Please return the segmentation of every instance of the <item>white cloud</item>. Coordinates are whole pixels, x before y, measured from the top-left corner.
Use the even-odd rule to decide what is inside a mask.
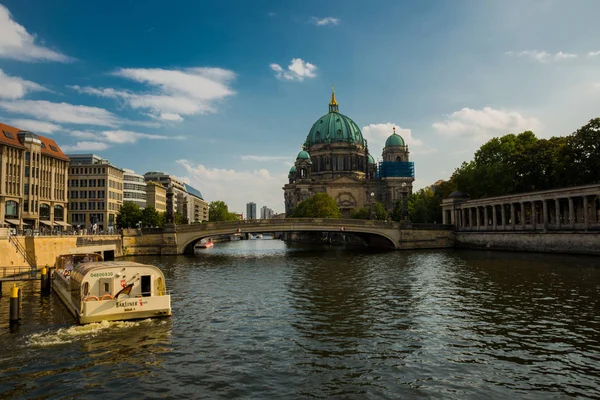
[[[293,58],[290,64],[285,71],[279,64],[274,63],[270,64],[270,68],[275,72],[275,75],[278,79],[302,81],[306,78],[314,78],[317,76],[315,72],[317,68],[316,66],[299,58]]]
[[[13,99],[18,99],[24,97],[27,93],[35,91],[46,91],[47,89],[40,85],[34,82],[25,80],[19,77],[14,76],[10,76],[4,73],[2,69],[0,69],[0,98]],[[0,11],[2,7],[0,4]],[[0,30],[2,29],[0,25]]]
[[[600,51],[591,51],[588,53],[588,57],[595,57],[599,55],[600,55]]]
[[[554,60],[555,61],[559,61],[579,57],[575,54],[569,53],[565,53],[561,51],[553,55],[550,53],[545,51],[529,50],[519,52],[509,51],[504,54],[510,56],[514,56],[523,58],[527,58],[544,63]]]
[[[35,37],[28,33],[24,27],[13,20],[9,10],[4,6],[0,4],[0,58],[8,58],[23,61],[35,61],[42,60],[64,62],[72,61],[70,57],[55,51],[39,45],[35,43]]]
[[[331,17],[320,18],[316,17],[312,16],[314,17],[311,17],[310,22],[318,26],[333,25],[337,25],[341,22],[339,18]]]
[[[59,123],[84,124],[115,127],[122,121],[115,115],[105,109],[80,105],[74,105],[66,103],[56,103],[40,100],[17,100],[13,101],[0,101],[0,108],[10,112],[32,116],[39,119],[48,120]]]
[[[557,53],[554,55],[555,60],[562,60],[566,59],[577,58],[577,56],[576,54],[568,53],[563,53],[562,51]]]
[[[244,155],[240,157],[240,158],[245,161],[262,162],[283,162],[288,161],[293,157],[283,156],[264,156],[248,155]]]
[[[491,138],[511,133],[519,133],[528,130],[538,133],[542,129],[542,125],[540,121],[533,117],[526,117],[515,111],[496,110],[489,107],[486,107],[480,110],[476,110],[468,108],[464,108],[449,115],[446,120],[434,123],[432,127],[442,134],[451,137],[459,137],[476,140],[482,142]]]
[[[83,139],[98,139],[100,135],[100,134],[94,132],[77,130],[71,130],[67,132],[67,133],[71,136]]]
[[[230,212],[245,213],[245,204],[250,201],[254,201],[259,208],[265,205],[279,212],[283,212],[283,195],[282,186],[287,180],[287,168],[279,175],[272,175],[267,169],[237,171],[226,169],[208,168],[200,164],[196,165],[187,160],[178,160],[177,163],[183,166],[186,171],[191,185],[201,190],[203,194],[210,194],[209,201],[221,200],[228,204]]]
[[[110,147],[107,143],[97,142],[90,142],[84,141],[82,142],[78,142],[74,145],[62,145],[61,148],[65,153],[69,152],[92,151],[99,151],[108,149]]]
[[[396,127],[396,133],[402,137],[409,148],[411,154],[428,154],[438,151],[426,145],[425,145],[422,140],[414,138],[410,129],[402,128],[393,123],[380,123],[364,126],[361,130],[365,139],[367,139],[370,153],[376,160],[381,157],[383,148],[388,137],[392,135],[394,131],[393,128]]]
[[[35,120],[25,119],[13,119],[9,121],[10,125],[17,127],[20,129],[27,130],[35,133],[42,134],[51,134],[64,128],[59,125],[53,124],[53,123]]]
[[[109,88],[81,87],[76,85],[70,87],[78,92],[102,97],[119,99],[132,108],[149,110],[153,118],[171,121],[183,121],[182,115],[192,115],[216,112],[215,104],[227,97],[236,93],[230,88],[230,83],[237,76],[234,72],[219,68],[198,68],[178,70],[130,68],[118,69],[113,75],[132,80],[149,86],[151,92],[139,93],[128,90],[120,90]]]
[[[105,131],[101,132],[101,134],[105,140],[113,143],[117,143],[121,144],[126,143],[135,143],[139,139],[162,140],[181,140],[185,138],[181,136],[166,136],[162,135],[141,133],[129,131],[119,130],[115,130],[113,131]]]

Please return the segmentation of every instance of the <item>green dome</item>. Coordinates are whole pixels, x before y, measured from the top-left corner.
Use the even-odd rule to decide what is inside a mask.
[[[402,137],[395,133],[394,133],[386,140],[385,147],[394,146],[405,146],[405,143]]]
[[[295,173],[297,172],[296,167],[294,164],[290,169],[289,173],[292,174],[290,173]]]
[[[375,161],[373,157],[371,157],[373,156],[369,154],[368,157],[368,164],[375,164]]]
[[[304,145],[307,147],[315,144],[326,143],[334,143],[338,142],[364,145],[364,140],[361,131],[355,122],[348,117],[336,111],[332,111],[318,119],[313,125],[307,137]]]
[[[297,159],[306,159],[310,160],[310,155],[304,150],[303,150],[298,154]]]

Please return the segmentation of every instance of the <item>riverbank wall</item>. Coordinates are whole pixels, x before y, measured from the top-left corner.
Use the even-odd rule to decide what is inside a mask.
[[[12,236],[23,247],[31,259],[35,260],[36,266],[40,268],[54,265],[56,257],[61,254],[84,253],[97,253],[102,254],[105,259],[109,260],[123,256],[121,235],[94,235],[78,236],[64,235],[62,236]],[[0,235],[0,267],[28,267],[29,265],[22,254],[18,251],[16,245],[9,240],[8,235]]]
[[[455,232],[455,246],[459,248],[470,248],[515,251],[581,254],[600,255],[600,232],[596,231],[590,232],[557,232],[550,231],[546,232]]]

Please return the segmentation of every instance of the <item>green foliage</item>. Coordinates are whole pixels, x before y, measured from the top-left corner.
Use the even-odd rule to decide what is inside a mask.
[[[176,225],[183,225],[188,224],[188,218],[178,211],[173,216],[175,226]]]
[[[531,132],[527,131],[517,135],[511,134],[492,139],[480,147],[471,162],[462,164],[451,177],[453,187],[469,194],[471,198],[487,197],[595,183],[600,182],[600,122],[600,118],[596,118],[567,137],[553,137],[549,139],[539,139]]]
[[[144,208],[141,212],[141,219],[143,227],[157,227],[161,226],[160,223],[160,216],[155,207],[150,205]]]
[[[298,218],[341,218],[341,212],[337,204],[333,198],[326,193],[321,192],[316,194],[308,199],[301,202],[297,205],[291,217]]]
[[[118,212],[117,217],[116,223],[119,228],[135,228],[141,219],[142,217],[142,212],[138,205],[132,202],[125,201]]]
[[[385,209],[382,203],[378,202],[374,202],[371,206],[364,207],[360,209],[355,209],[353,213],[351,214],[351,218],[356,219],[369,219],[385,221],[390,219],[389,215]]]
[[[239,220],[238,216],[234,213],[230,213],[228,209],[228,205],[222,201],[218,200],[210,203],[209,206],[209,222],[220,221],[230,221]]]
[[[442,200],[443,190],[435,191],[428,187],[420,190],[408,197],[408,215],[411,222],[418,223],[441,223],[442,219],[442,213],[440,205]]]

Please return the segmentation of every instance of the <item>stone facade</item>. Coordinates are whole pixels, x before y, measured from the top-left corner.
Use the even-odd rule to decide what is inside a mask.
[[[8,226],[20,232],[25,229],[38,230],[64,230],[68,227],[66,214],[67,206],[67,187],[69,159],[53,140],[33,133],[0,123],[0,225]]]
[[[600,184],[573,187],[472,200],[465,193],[455,192],[442,202],[443,224],[453,224],[458,231],[523,231],[600,230]]]
[[[329,107],[329,113],[317,120],[309,132],[303,147],[288,175],[288,183],[283,187],[286,216],[291,216],[296,206],[301,202],[320,192],[324,192],[334,198],[344,217],[349,217],[354,210],[371,206],[375,202],[381,202],[389,213],[393,210],[398,200],[403,201],[406,207],[408,197],[412,192],[412,184],[414,180],[414,165],[409,159],[409,150],[402,138],[394,132],[388,139],[382,154],[383,160],[378,166],[369,152],[368,145],[357,125],[348,117],[340,113],[334,92]]]

